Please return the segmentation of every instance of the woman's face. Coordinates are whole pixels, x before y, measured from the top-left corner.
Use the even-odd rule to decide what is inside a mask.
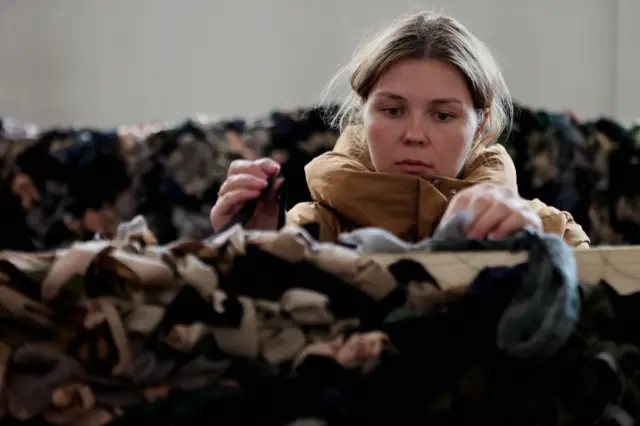
[[[390,68],[379,80],[372,90],[364,108],[364,124],[366,137],[373,163],[378,172],[414,174],[424,176],[434,176],[457,177],[470,151],[481,124],[478,115],[474,109],[472,99],[462,74],[453,65],[437,60],[410,59],[399,62]]]

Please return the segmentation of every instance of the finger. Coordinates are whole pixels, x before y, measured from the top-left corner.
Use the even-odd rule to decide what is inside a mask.
[[[492,204],[486,204],[478,207],[474,212],[473,220],[466,230],[468,237],[478,239],[485,239],[490,231],[491,231],[509,216],[512,212],[508,205],[502,202]]]
[[[248,189],[240,189],[235,191],[229,192],[219,198],[216,204],[211,211],[211,217],[213,223],[215,219],[233,214],[245,203],[260,196],[260,191]]]
[[[443,216],[442,220],[443,224],[448,218],[461,211],[468,209],[473,202],[476,196],[477,192],[473,190],[474,188],[469,189],[459,193],[452,198]]]
[[[464,194],[459,197],[454,197],[451,201],[447,210],[447,215],[452,215],[459,211],[466,209],[470,205],[472,201],[472,197]]]
[[[273,216],[278,213],[278,209],[280,205],[280,195],[278,191],[282,184],[284,179],[278,178],[274,183],[270,191],[269,195],[261,200],[257,207],[257,214],[265,214]]]
[[[490,231],[489,236],[490,239],[497,239],[504,238],[515,232],[522,229],[525,225],[525,222],[520,214],[511,212],[513,213],[509,215],[496,225],[496,227]]]
[[[274,183],[274,188],[276,191],[280,189],[280,188],[284,182],[284,178],[280,178],[282,177],[278,178],[277,178]]]
[[[38,190],[33,186],[31,186],[30,189],[30,194],[33,199],[37,201],[41,200],[40,199],[40,194]]]
[[[284,180],[283,178],[277,178],[274,183],[271,190],[266,202],[270,204],[277,203],[279,200],[279,190],[283,184]]]
[[[270,176],[279,173],[281,168],[280,164],[272,159],[268,158],[261,158],[263,159],[256,160],[255,163],[257,165],[263,170]]]
[[[355,360],[358,354],[361,339],[359,334],[352,334],[342,346],[336,355],[336,359],[340,364],[345,365]]]
[[[341,339],[337,339],[329,343],[332,353],[333,356],[337,355],[341,348],[344,343]]]
[[[253,161],[242,159],[238,159],[240,160],[236,160],[232,161],[229,167],[228,174],[244,173],[246,171],[245,170],[249,169],[253,166],[255,162]]]
[[[367,358],[371,356],[371,346],[370,342],[365,339],[360,340],[358,343],[356,354],[356,358],[359,359],[363,358]]]
[[[371,335],[377,340],[384,344],[388,343],[389,342],[389,338],[388,337],[385,333],[381,332],[372,332]]]
[[[223,196],[229,192],[241,189],[248,189],[260,191],[264,189],[268,184],[267,180],[265,178],[259,177],[249,174],[235,174],[229,176],[222,185],[218,194],[219,196]]]
[[[383,344],[382,340],[378,339],[371,339],[369,342],[368,355],[371,357],[377,357],[382,352]]]
[[[259,178],[267,180],[272,174],[267,172],[264,167],[262,167],[258,161],[241,160],[234,160],[231,164],[227,173],[228,177],[239,174],[247,174],[255,176]]]
[[[471,212],[471,219],[467,224],[465,230],[466,233],[469,237],[471,235],[476,225],[484,216],[494,205],[496,201],[491,194],[481,194],[473,198],[470,204],[464,209]]]
[[[341,365],[346,366],[357,358],[358,350],[358,343],[353,343],[351,344],[347,344],[342,347],[335,356],[336,361]]]
[[[498,239],[505,238],[512,234],[521,230],[527,225],[531,226],[535,229],[542,229],[542,222],[538,215],[532,212],[527,212],[523,214],[519,212],[511,215],[504,219],[500,224],[490,231],[489,238],[494,239]]]

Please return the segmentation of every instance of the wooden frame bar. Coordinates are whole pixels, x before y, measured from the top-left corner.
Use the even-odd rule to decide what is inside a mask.
[[[365,255],[385,266],[401,259],[411,259],[422,263],[438,282],[443,289],[466,286],[472,281],[479,271],[488,266],[510,266],[527,261],[527,253],[514,253],[503,251],[481,251],[477,252],[406,253],[402,254],[371,254]],[[605,246],[574,250],[579,279],[583,282],[589,284],[597,284],[603,279],[621,294],[628,294],[640,291],[640,246]]]

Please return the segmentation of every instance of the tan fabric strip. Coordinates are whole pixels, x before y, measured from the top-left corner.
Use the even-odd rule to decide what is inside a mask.
[[[93,241],[91,242],[77,243],[55,260],[48,274],[43,281],[42,286],[42,299],[45,303],[49,302],[55,298],[62,287],[75,275],[83,275],[93,260],[101,253],[109,249],[110,243],[103,241]]]

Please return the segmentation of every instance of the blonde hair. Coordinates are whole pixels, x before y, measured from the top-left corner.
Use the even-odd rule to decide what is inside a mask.
[[[337,111],[330,119],[331,125],[344,131],[347,126],[362,124],[362,108],[375,84],[388,69],[398,62],[405,59],[438,59],[454,65],[464,76],[480,119],[486,119],[481,138],[475,142],[476,147],[490,145],[511,125],[513,114],[513,103],[499,66],[486,45],[455,19],[432,12],[422,12],[401,18],[378,33],[368,42],[359,48],[348,65],[339,71],[331,80],[325,92],[325,97],[329,97],[347,74],[350,87],[348,94]]]

